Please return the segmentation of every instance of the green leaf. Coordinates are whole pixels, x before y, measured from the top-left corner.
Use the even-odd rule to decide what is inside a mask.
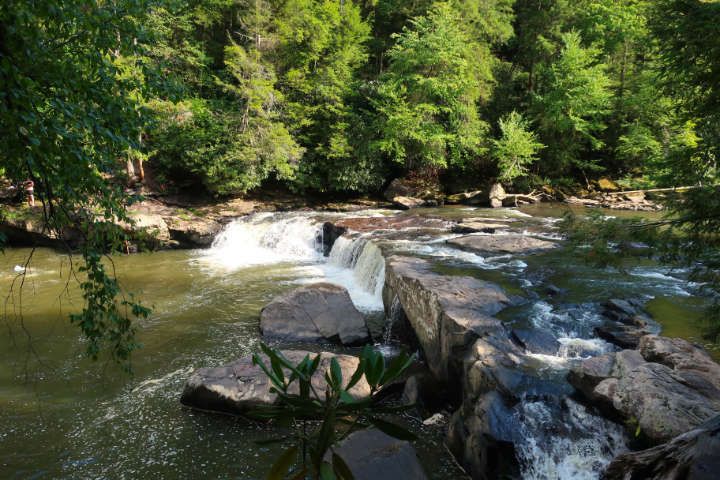
[[[320,480],[336,480],[336,477],[334,473],[331,465],[327,462],[323,462],[320,466]]]
[[[298,446],[292,446],[283,452],[272,467],[266,478],[268,480],[283,480],[283,479],[297,459]]]
[[[413,362],[413,357],[404,352],[403,352],[394,358],[384,373],[379,381],[380,385],[384,385],[397,379]]]
[[[388,422],[379,418],[375,417],[370,419],[370,422],[377,428],[388,435],[401,440],[411,441],[417,439],[416,435],[404,428],[393,423]]]
[[[337,388],[342,388],[342,371],[337,359],[333,357],[330,364],[330,370],[333,382],[333,385]]]

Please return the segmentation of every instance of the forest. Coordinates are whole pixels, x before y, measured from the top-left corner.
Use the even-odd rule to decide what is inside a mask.
[[[542,187],[567,191],[589,188],[600,177],[612,177],[625,189],[715,182],[718,136],[718,33],[718,3],[686,0],[452,0],[444,3],[421,0],[204,0],[24,2],[12,0],[1,6],[0,49],[2,56],[2,167],[11,179],[62,180],[64,174],[91,179],[88,161],[99,174],[118,174],[127,163],[148,165],[161,191],[200,191],[215,196],[237,195],[275,184],[299,193],[377,193],[393,178],[407,176],[433,182],[449,193],[472,189],[496,179],[519,191]],[[60,158],[66,163],[66,172],[52,170]]]

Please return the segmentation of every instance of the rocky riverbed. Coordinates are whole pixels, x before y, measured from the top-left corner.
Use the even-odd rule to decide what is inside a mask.
[[[470,477],[480,479],[509,475],[525,478],[598,478],[613,461],[607,476],[617,475],[622,466],[640,462],[659,479],[673,468],[659,464],[651,453],[619,456],[632,449],[669,442],[666,451],[679,448],[678,436],[694,430],[720,413],[719,366],[702,348],[684,340],[657,336],[661,326],[647,313],[642,299],[609,298],[592,306],[576,306],[572,315],[544,315],[540,322],[507,321],[496,316],[503,311],[530,309],[549,304],[540,296],[563,296],[563,289],[547,282],[547,278],[530,281],[526,261],[559,246],[551,223],[543,222],[528,233],[528,221],[518,222],[511,212],[508,218],[461,221],[423,215],[346,217],[322,224],[319,250],[355,273],[362,289],[381,296],[386,328],[379,345],[418,347],[420,363],[429,373],[418,373],[408,378],[404,397],[418,404],[427,418],[443,409],[452,416],[447,426],[447,445]],[[299,288],[270,302],[260,313],[262,334],[283,344],[337,341],[343,344],[361,344],[368,328],[357,324],[355,311],[343,287],[320,283]],[[247,358],[219,369],[198,371],[186,384],[183,403],[209,411],[215,405],[255,402],[257,386],[256,374],[237,373]],[[508,288],[477,275],[462,275],[445,270],[439,256],[467,264],[469,255],[481,271],[505,270],[508,276],[521,277],[523,289]],[[705,457],[684,456],[687,468],[704,469]],[[343,340],[343,324],[353,333]],[[214,398],[196,392],[216,391]]]
[[[240,447],[217,433],[231,427],[244,440],[272,435],[226,417],[215,418],[204,411],[241,414],[248,405],[274,401],[266,380],[248,359],[260,338],[287,351],[288,356],[322,352],[325,359],[335,356],[351,371],[358,345],[370,343],[390,357],[402,347],[417,353],[418,360],[403,386],[395,386],[394,401],[416,404],[413,414],[399,419],[421,433],[421,440],[412,445],[370,436],[343,446],[359,477],[396,464],[419,479],[421,468],[430,479],[463,478],[455,462],[472,478],[618,478],[622,471],[668,472],[679,465],[701,471],[708,465],[703,449],[682,455],[679,449],[694,445],[713,433],[712,416],[718,414],[714,359],[692,342],[699,340],[689,318],[704,304],[699,287],[687,282],[686,272],[669,270],[644,259],[625,265],[625,272],[595,269],[566,254],[555,226],[562,209],[544,204],[521,208],[484,209],[466,206],[395,211],[374,208],[342,213],[327,211],[264,212],[240,210],[217,221],[220,229],[203,242],[209,248],[116,257],[116,264],[129,289],[145,292],[157,300],[156,316],[140,329],[147,338],[136,383],[97,409],[94,396],[81,419],[68,409],[71,461],[49,471],[89,477],[119,466],[118,460],[99,452],[92,461],[83,439],[119,446],[140,431],[147,439],[149,464],[122,461],[136,475],[194,470],[183,459],[192,451],[210,465],[196,472],[221,476],[238,447],[259,457],[257,464],[243,457],[241,478],[259,477],[274,454],[244,443]],[[34,300],[34,306],[51,305],[52,254],[42,250],[28,276],[46,300]],[[403,452],[384,466],[363,468],[372,457],[350,457],[377,442],[376,459],[389,452]],[[12,420],[9,439],[37,438],[28,444],[43,444],[43,432]],[[97,435],[106,418],[121,418],[130,427],[109,438]],[[691,343],[662,336],[666,329],[681,330]],[[178,410],[176,400],[182,390],[182,403],[204,412]],[[210,438],[207,448],[198,450],[196,438]],[[678,458],[676,464],[658,463],[657,458]],[[11,465],[25,465],[24,460],[10,455]],[[27,325],[49,315],[45,310]],[[168,450],[179,452],[177,458],[167,458]],[[59,341],[74,345],[75,337]]]

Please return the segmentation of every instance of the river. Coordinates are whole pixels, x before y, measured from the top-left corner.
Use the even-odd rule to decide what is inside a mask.
[[[21,290],[19,270],[30,254],[30,249],[8,249],[0,257],[0,293],[3,303],[0,339],[0,478],[235,478],[248,479],[263,478],[277,450],[253,442],[273,435],[266,428],[229,417],[197,413],[181,407],[178,400],[184,382],[194,368],[219,365],[258,348],[258,313],[275,295],[301,284],[324,280],[347,286],[357,307],[382,323],[383,256],[380,248],[363,238],[339,239],[327,258],[322,255],[321,222],[344,216],[425,215],[452,219],[476,217],[505,219],[525,233],[555,238],[554,226],[563,208],[543,206],[494,210],[450,207],[409,212],[370,211],[350,214],[302,212],[252,215],[229,224],[209,250],[182,250],[114,256],[113,263],[123,286],[153,307],[153,314],[139,326],[140,349],[133,356],[134,375],[130,378],[109,363],[86,360],[79,331],[68,324],[67,314],[80,307],[76,283],[69,275],[69,258],[49,249],[34,250]],[[442,273],[474,276],[501,284],[509,294],[523,295],[530,301],[501,313],[504,322],[551,330],[563,346],[557,355],[538,356],[539,369],[559,385],[570,362],[584,356],[598,354],[612,347],[593,336],[592,329],[599,322],[598,303],[612,297],[641,298],[667,334],[698,340],[698,320],[705,301],[685,279],[686,271],[673,271],[638,258],[622,272],[596,269],[558,250],[546,254],[485,257],[445,246],[448,232],[406,232],[402,236],[390,231],[381,240],[384,249],[429,258]],[[597,418],[563,396],[564,427],[558,428],[553,402],[529,398],[517,407],[518,453],[523,478],[577,478],[578,471],[593,479],[612,454],[626,447],[621,428]],[[417,445],[431,478],[454,478],[452,463],[437,439],[429,438]],[[566,292],[559,300],[550,299],[539,291],[550,282]]]

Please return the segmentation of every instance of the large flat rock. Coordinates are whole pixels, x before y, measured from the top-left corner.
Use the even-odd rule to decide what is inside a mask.
[[[194,372],[187,381],[181,396],[181,403],[187,406],[204,410],[236,414],[241,414],[259,405],[273,405],[278,397],[270,391],[272,384],[260,367],[253,365],[251,356],[247,356],[223,366],[211,368],[201,368]],[[359,362],[357,357],[346,355],[338,355],[327,352],[321,352],[321,364],[312,379],[312,383],[317,392],[325,392],[326,384],[325,373],[329,368],[332,357],[337,360],[342,370],[344,382],[348,381],[356,369]],[[298,364],[307,354],[313,359],[316,353],[297,350],[284,350],[283,355],[294,364]],[[362,398],[370,395],[370,388],[364,378],[349,391],[355,398]],[[264,356],[265,363],[269,366],[269,360]],[[284,373],[289,377],[289,370]]]
[[[439,380],[448,380],[449,365],[462,363],[462,355],[475,339],[504,329],[502,323],[492,316],[510,305],[511,301],[499,286],[472,277],[443,275],[432,271],[430,263],[422,259],[402,256],[391,256],[386,261],[386,280],[382,298],[388,311],[393,302],[397,298],[417,336],[432,372]]]
[[[505,235],[467,235],[447,240],[447,244],[464,250],[481,253],[512,254],[530,252],[555,248],[558,245],[554,242],[520,234],[509,234]]]
[[[296,342],[303,341],[337,341],[345,345],[356,344],[369,340],[369,333],[364,317],[353,304],[348,292],[344,287],[328,283],[318,283],[297,288],[276,298],[262,309],[260,316],[260,326],[263,336],[267,338]]]

